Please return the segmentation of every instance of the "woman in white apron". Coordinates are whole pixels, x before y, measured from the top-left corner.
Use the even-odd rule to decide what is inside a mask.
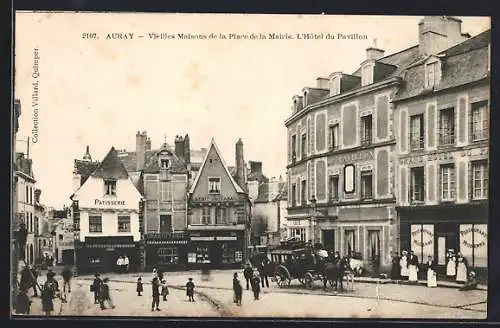
[[[467,262],[465,258],[463,257],[461,253],[458,253],[457,263],[456,281],[460,283],[465,283],[467,280]]]
[[[402,280],[407,280],[409,275],[408,272],[408,261],[407,257],[408,253],[406,250],[402,250],[402,255],[400,259],[400,273]]]
[[[453,249],[449,249],[448,252],[447,260],[446,273],[447,276],[450,280],[455,278],[456,272],[456,257]]]
[[[418,279],[418,259],[416,255],[415,256],[414,251],[411,251],[410,256],[408,262],[408,280],[413,283],[417,283]]]
[[[435,263],[432,258],[432,256],[428,256],[428,259],[426,264],[427,268],[427,286],[431,288],[433,287],[437,287],[437,277],[435,267]]]

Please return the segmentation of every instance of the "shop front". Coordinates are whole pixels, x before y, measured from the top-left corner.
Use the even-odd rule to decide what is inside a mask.
[[[111,272],[118,272],[117,261],[120,256],[127,256],[129,259],[130,267],[129,271],[136,272],[140,270],[140,251],[138,242],[134,242],[132,236],[127,236],[119,237],[115,236],[113,237],[86,237],[84,242],[75,241],[76,262],[79,273],[83,274]]]
[[[159,270],[164,271],[173,271],[186,269],[187,265],[188,247],[189,239],[184,231],[179,233],[149,233],[145,235],[146,249],[146,270],[150,271],[154,267]]]
[[[190,232],[190,241],[188,247],[187,262],[189,268],[200,268],[209,264],[212,269],[218,269],[241,268],[244,262],[245,240],[245,236],[243,231],[221,232],[217,231],[205,231],[201,232]]]
[[[448,250],[453,249],[456,253],[461,252],[466,259],[470,267],[474,269],[478,274],[487,274],[488,256],[488,202],[479,203],[440,205],[420,207],[398,207],[398,214],[400,219],[401,249],[413,250],[418,257],[420,263],[425,262],[428,256],[432,257],[438,265],[438,273],[444,274],[446,266],[446,255]]]

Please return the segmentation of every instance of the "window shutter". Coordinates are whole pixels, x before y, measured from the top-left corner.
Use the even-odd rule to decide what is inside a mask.
[[[333,132],[333,127],[330,125],[328,128],[328,141],[329,149],[333,149],[333,140],[332,136]]]
[[[469,162],[467,163],[468,167],[468,183],[469,181],[468,192],[469,200],[472,200],[473,198],[474,186],[473,167],[473,163],[472,162]]]
[[[440,201],[442,200],[442,166],[438,166],[438,182],[437,189],[438,195],[437,200]]]

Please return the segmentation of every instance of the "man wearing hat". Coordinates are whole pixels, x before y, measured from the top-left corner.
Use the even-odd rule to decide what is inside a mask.
[[[103,282],[100,277],[100,275],[101,274],[97,273],[95,274],[95,278],[91,286],[91,292],[95,293],[94,294],[94,304],[99,304],[100,302],[100,296],[99,291],[100,293],[101,286]]]
[[[244,277],[246,281],[246,289],[249,290],[250,281],[251,281],[253,273],[253,269],[250,264],[250,262],[247,262],[246,266],[243,272]]]
[[[106,308],[104,303],[106,300],[113,310],[115,307],[110,296],[109,286],[108,285],[109,280],[107,277],[102,280],[102,282],[99,294],[99,298],[101,310],[107,309]]]
[[[54,309],[54,305],[53,300],[57,295],[59,291],[59,287],[57,282],[54,278],[56,274],[49,269],[47,276],[47,280],[44,285],[41,296],[42,300],[42,309],[48,317]]]
[[[460,291],[464,291],[473,290],[477,288],[477,286],[476,275],[474,271],[471,271],[469,274],[467,281],[464,286],[460,287],[459,289]]]

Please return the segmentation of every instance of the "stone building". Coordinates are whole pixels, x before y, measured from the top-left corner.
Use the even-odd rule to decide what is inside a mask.
[[[489,62],[491,39],[490,30],[468,39],[461,31],[461,20],[448,17],[426,17],[419,23],[419,59],[406,68],[402,86],[393,98],[396,109],[395,121],[398,147],[398,168],[395,173],[398,185],[397,210],[400,223],[401,249],[413,250],[423,262],[430,254],[440,266],[446,265],[446,252],[450,248],[461,252],[472,267],[483,269],[487,268],[488,205],[490,86],[490,66]]]
[[[240,138],[236,145],[236,179],[232,176],[213,138],[200,169],[188,193],[188,230],[190,239],[188,253],[188,266],[193,267],[209,264],[215,268],[223,268],[240,267],[247,258],[250,231],[251,204],[246,189],[245,164],[243,153],[243,144]]]
[[[119,256],[128,256],[131,270],[141,270],[141,251],[140,244],[141,238],[139,214],[142,197],[132,179],[118,156],[118,152],[112,147],[101,163],[92,162],[88,147],[83,161],[75,161],[75,169],[74,173],[75,191],[70,197],[73,202],[72,211],[75,237],[75,250],[77,270],[81,272],[104,272],[117,270],[116,263]]]

